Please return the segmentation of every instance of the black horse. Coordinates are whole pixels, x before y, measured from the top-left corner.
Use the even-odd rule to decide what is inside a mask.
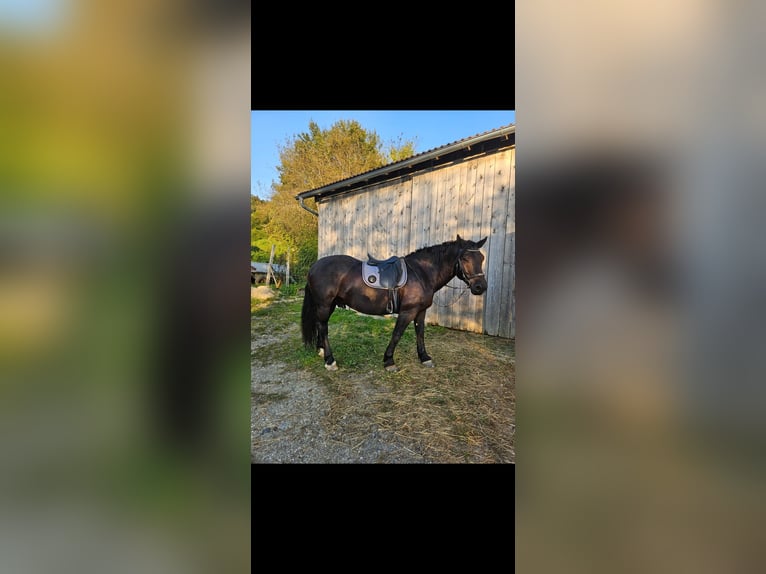
[[[393,357],[394,351],[406,327],[414,320],[417,340],[417,350],[420,361],[425,367],[434,367],[433,363],[425,348],[424,333],[426,311],[432,304],[434,294],[456,276],[468,285],[472,294],[481,296],[488,287],[482,268],[484,257],[480,251],[487,238],[477,242],[462,239],[458,234],[457,239],[433,246],[425,247],[405,256],[407,282],[398,291],[398,316],[392,336],[384,354],[384,367],[389,371],[397,371]],[[337,370],[337,365],[328,342],[328,321],[337,306],[351,308],[368,315],[384,315],[390,313],[388,290],[369,287],[364,281],[362,275],[362,261],[346,255],[334,255],[321,258],[313,264],[309,271],[302,310],[302,335],[306,348],[317,349],[328,370]]]

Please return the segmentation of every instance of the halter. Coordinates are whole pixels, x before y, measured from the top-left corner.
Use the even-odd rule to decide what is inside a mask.
[[[467,275],[464,270],[461,263],[461,258],[463,253],[469,251],[475,252],[479,252],[481,249],[463,249],[460,253],[457,260],[456,264],[456,268],[460,271],[463,280],[470,286],[469,280],[486,275],[482,272],[475,274],[471,275]],[[456,274],[457,276],[457,269]]]

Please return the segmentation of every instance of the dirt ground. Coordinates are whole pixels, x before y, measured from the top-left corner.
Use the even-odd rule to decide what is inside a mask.
[[[305,354],[303,362],[296,361],[294,348],[301,345],[299,323],[294,315],[276,314],[268,320],[261,316],[251,318],[251,463],[509,463],[514,461],[515,416],[509,410],[515,408],[512,345],[496,338],[442,329],[452,348],[458,338],[462,347],[472,340],[485,355],[482,362],[490,372],[483,382],[483,390],[466,390],[468,398],[456,391],[465,387],[444,354],[447,347],[426,332],[426,340],[437,367],[426,370],[402,348],[397,349],[396,358],[404,375],[386,373],[381,365],[343,366],[341,340],[334,346],[340,369],[331,373],[323,370],[321,358]],[[270,302],[272,306],[297,305],[294,300]],[[330,334],[332,344],[333,328],[331,323]]]

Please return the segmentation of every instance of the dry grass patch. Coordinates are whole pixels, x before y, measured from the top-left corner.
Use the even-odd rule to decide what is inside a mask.
[[[396,375],[392,387],[376,416],[381,428],[391,430],[399,436],[415,440],[420,450],[429,457],[444,462],[469,462],[486,463],[514,461],[515,401],[514,346],[511,341],[469,333],[446,331],[427,340],[429,352],[437,364],[436,369],[410,368]]]
[[[345,435],[352,441],[361,441],[370,428],[393,435],[410,450],[421,454],[426,460],[448,463],[512,463],[515,458],[515,350],[513,341],[430,326],[426,330],[426,345],[437,366],[432,369],[422,368],[417,359],[414,338],[402,340],[395,354],[396,360],[401,369],[398,373],[386,373],[382,367],[382,351],[387,343],[387,337],[379,337],[380,356],[371,357],[374,366],[363,369],[344,365],[344,344],[359,344],[358,337],[370,337],[363,333],[337,333],[332,343],[341,369],[334,373],[324,372],[317,357],[315,372],[323,378],[334,399],[328,422],[334,424],[353,410],[364,423],[359,424],[353,436],[349,427]]]

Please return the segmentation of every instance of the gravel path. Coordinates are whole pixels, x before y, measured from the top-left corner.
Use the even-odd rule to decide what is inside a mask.
[[[390,433],[380,431],[375,423],[375,410],[371,406],[377,391],[364,375],[351,384],[342,400],[332,396],[317,378],[307,371],[290,370],[284,362],[267,360],[258,350],[297,335],[298,329],[296,325],[281,333],[261,333],[252,337],[251,384],[251,463],[428,463],[425,457],[411,450]]]

